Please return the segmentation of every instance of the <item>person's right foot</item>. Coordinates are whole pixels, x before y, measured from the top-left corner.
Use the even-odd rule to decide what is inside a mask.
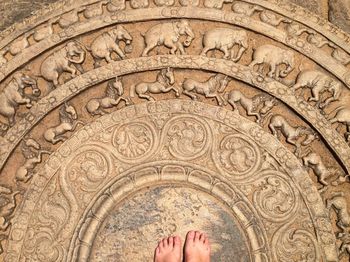
[[[186,237],[185,248],[185,262],[210,262],[210,245],[208,237],[203,233],[196,231],[189,231]]]

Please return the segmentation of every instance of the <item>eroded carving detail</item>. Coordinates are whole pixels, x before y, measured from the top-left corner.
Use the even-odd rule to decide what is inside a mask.
[[[270,119],[269,127],[273,135],[279,138],[277,130],[280,130],[284,137],[285,137],[287,142],[295,146],[294,154],[300,155],[302,146],[306,146],[319,139],[318,135],[312,129],[300,126],[296,127],[291,126],[285,118],[281,115],[273,115]],[[303,142],[298,140],[305,135]]]
[[[84,125],[84,123],[76,119],[78,119],[78,118],[76,110],[74,106],[67,103],[66,103],[60,108],[59,115],[60,124],[56,126],[50,128],[45,131],[44,136],[45,140],[53,144],[57,144],[56,143],[65,141],[67,138],[63,135],[66,133],[70,131],[74,131],[76,128],[78,124]]]
[[[224,59],[231,59],[235,62],[239,61],[244,53],[248,48],[248,37],[246,32],[242,30],[236,30],[228,28],[217,28],[206,32],[203,37],[203,45],[204,47],[200,55],[207,55],[208,51],[213,49],[217,49],[224,52]],[[234,46],[238,44],[239,48],[238,52],[235,56],[235,51]]]
[[[205,96],[207,98],[214,98],[218,101],[216,102],[220,105],[223,105],[225,102],[223,97],[220,93],[224,91],[227,86],[229,82],[229,78],[225,75],[217,74],[217,75],[210,77],[207,81],[203,82],[201,82],[191,79],[185,79],[182,85],[183,89],[183,94],[187,95],[188,96],[194,100],[197,100],[197,96],[194,93],[200,94]]]
[[[111,55],[114,51],[121,59],[125,59],[125,53],[121,49],[118,44],[121,41],[125,41],[126,45],[126,51],[131,52],[131,43],[133,39],[127,30],[121,25],[117,25],[117,27],[99,36],[92,42],[91,47],[91,52],[95,60],[95,67],[100,66],[101,59],[105,59],[109,63],[113,61]]]
[[[297,89],[306,87],[311,88],[312,92],[312,97],[309,98],[308,101],[313,101],[317,102],[318,107],[322,109],[324,108],[334,101],[338,101],[342,93],[342,84],[338,81],[327,75],[319,71],[313,70],[306,70],[308,71],[303,71],[299,74],[297,78],[296,83],[293,87],[293,90],[297,90]],[[326,91],[331,92],[332,96],[328,98],[323,102],[320,101],[322,93]]]
[[[269,68],[268,71],[268,76],[277,80],[286,77],[294,68],[294,55],[293,51],[280,48],[276,46],[270,45],[264,45],[255,49],[253,56],[253,60],[249,66],[253,69],[257,64],[259,67],[258,71],[263,75],[263,64],[267,64]],[[284,64],[286,67],[285,69],[281,69]]]
[[[258,123],[262,123],[264,119],[276,104],[276,100],[265,94],[259,94],[251,98],[246,97],[243,93],[237,90],[233,90],[227,93],[227,99],[229,104],[232,105],[234,111],[238,112],[238,108],[236,103],[240,103],[246,112],[248,116],[255,116]]]
[[[40,89],[37,86],[36,80],[22,72],[18,72],[13,76],[12,80],[8,83],[4,89],[0,94],[0,114],[8,119],[8,125],[12,127],[15,123],[15,115],[19,105],[25,104],[27,108],[32,108],[32,101],[39,97],[41,93]],[[24,90],[29,86],[32,90],[32,96],[26,95]]]
[[[40,69],[42,77],[48,81],[53,83],[54,87],[57,87],[59,84],[59,77],[62,72],[69,72],[74,79],[77,73],[76,67],[75,69],[71,64],[78,65],[83,63],[85,59],[85,52],[83,48],[76,42],[72,41],[68,43],[67,42],[66,46],[55,52],[47,57],[43,62]],[[77,56],[79,58],[73,58]]]
[[[123,100],[127,106],[128,105],[130,104],[130,100],[121,96],[124,94],[124,89],[122,81],[121,81],[117,76],[113,82],[110,81],[107,85],[105,96],[101,98],[94,98],[88,101],[87,105],[86,106],[87,111],[92,115],[102,115],[108,113],[105,109],[111,108],[116,106]]]
[[[137,84],[130,87],[130,97],[135,97],[135,93],[136,94],[141,98],[148,99],[146,100],[154,101],[155,99],[151,96],[148,94],[158,94],[165,93],[169,92],[173,90],[178,98],[179,94],[180,96],[179,90],[175,87],[173,86],[175,82],[174,70],[172,68],[168,68],[160,71],[157,75],[156,81],[152,82],[142,82]]]
[[[188,20],[183,19],[179,21],[171,22],[161,23],[150,28],[144,35],[145,42],[146,46],[143,51],[142,56],[148,56],[149,52],[157,46],[163,45],[171,49],[170,53],[174,55],[178,50],[182,54],[186,54],[185,47],[190,46],[195,36],[191,27]],[[185,41],[182,44],[180,41],[180,37],[184,35],[187,36]]]
[[[42,155],[46,154],[50,154],[53,152],[43,149],[41,149],[41,145],[38,142],[31,138],[24,140],[22,144],[22,152],[26,160],[25,161],[17,170],[16,173],[16,180],[19,181],[26,183],[32,178],[34,169],[38,164],[42,162]]]

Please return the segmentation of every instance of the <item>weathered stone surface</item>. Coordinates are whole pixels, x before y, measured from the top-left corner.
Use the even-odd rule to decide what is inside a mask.
[[[0,36],[0,258],[7,261],[151,261],[156,242],[169,234],[179,234],[183,239],[188,230],[193,228],[207,232],[212,242],[212,256],[214,261],[231,261],[235,255],[242,261],[344,262],[349,260],[350,250],[350,123],[350,37],[311,12],[282,1],[247,0],[243,1],[199,0],[117,0],[105,1],[65,0],[48,6],[48,12],[41,11],[15,27],[8,27]]]
[[[51,3],[57,2],[59,0],[4,0],[0,2],[0,31],[11,25],[16,22],[19,22],[28,17],[34,12],[38,10],[42,9],[46,7]]]
[[[344,30],[348,32],[350,32],[350,1],[346,0],[331,0],[333,1],[329,1],[329,18],[331,22],[337,25]]]

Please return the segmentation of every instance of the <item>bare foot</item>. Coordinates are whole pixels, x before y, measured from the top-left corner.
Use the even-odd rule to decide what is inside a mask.
[[[171,237],[165,238],[159,242],[157,247],[155,250],[154,262],[181,262],[181,241],[180,237],[176,236],[175,237]]]
[[[196,231],[189,231],[186,237],[185,250],[185,262],[210,262],[210,251],[211,253],[209,240],[206,234]]]

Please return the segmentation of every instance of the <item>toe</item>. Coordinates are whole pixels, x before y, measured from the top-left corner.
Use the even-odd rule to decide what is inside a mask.
[[[174,243],[174,238],[173,237],[169,237],[168,239],[168,243],[170,247],[173,247]]]
[[[195,235],[195,231],[189,231],[187,234],[186,241],[194,241]]]
[[[162,240],[162,244],[164,248],[168,247],[168,240],[169,239],[165,238]]]
[[[181,240],[179,236],[175,236],[174,239],[174,247],[182,246],[181,245]]]
[[[195,234],[195,238],[194,239],[195,241],[199,241],[201,233],[198,231],[196,231]]]

